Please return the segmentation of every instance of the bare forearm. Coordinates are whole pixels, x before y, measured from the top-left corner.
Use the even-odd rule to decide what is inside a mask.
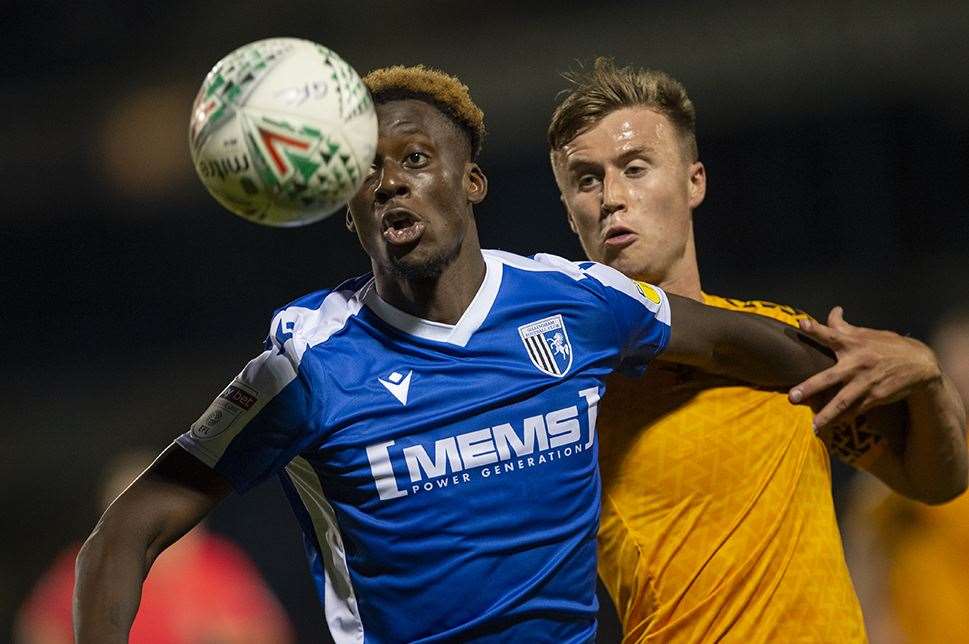
[[[142,584],[155,558],[165,549],[196,525],[230,490],[227,482],[177,445],[168,448],[108,509],[80,552],[77,562],[74,601],[74,624],[76,641],[80,643],[125,642],[139,606]]]
[[[146,547],[138,545],[136,540],[121,534],[108,536],[99,526],[83,546],[79,554],[76,565],[76,581],[74,595],[74,619],[75,639],[78,644],[97,643],[127,642],[129,632],[139,606],[142,586],[147,570]]]
[[[688,364],[705,371],[768,387],[788,388],[835,363],[833,357],[828,351],[794,328],[763,316],[717,309],[670,295],[673,322],[670,342],[661,359]]]
[[[726,375],[764,386],[787,388],[834,364],[834,359],[796,329],[770,319],[749,314],[737,314],[737,324],[729,326],[714,355],[715,361],[713,368]]]
[[[952,383],[943,373],[939,378],[928,383],[912,392],[907,401],[909,419],[902,458],[904,470],[909,483],[918,499],[928,503],[941,503],[952,499],[966,490],[969,473],[969,454],[966,442],[966,411]]]

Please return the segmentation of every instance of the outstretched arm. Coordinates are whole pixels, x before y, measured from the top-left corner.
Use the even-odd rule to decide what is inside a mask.
[[[132,484],[107,509],[78,555],[74,596],[74,625],[76,641],[80,644],[126,642],[140,602],[142,584],[153,562],[161,552],[197,524],[231,489],[225,480],[179,446],[172,445]]]
[[[828,325],[802,320],[802,329],[818,341],[834,350],[838,357],[838,365],[814,376],[790,391],[791,402],[813,402],[821,408],[815,418],[815,425],[834,453],[875,475],[900,494],[927,503],[942,503],[966,491],[969,474],[969,452],[966,441],[966,411],[954,386],[942,371],[934,352],[922,342],[890,332],[857,327],[844,321],[841,307],[835,307],[828,316]],[[832,387],[840,388],[826,405],[817,401]]]
[[[834,364],[833,353],[796,329],[777,321],[765,317],[711,307],[687,298],[668,294],[672,324],[669,341],[660,359],[664,361],[686,364],[707,372],[726,376],[761,386],[787,388]]]

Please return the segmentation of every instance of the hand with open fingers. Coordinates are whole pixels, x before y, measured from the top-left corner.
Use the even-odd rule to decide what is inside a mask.
[[[829,314],[826,325],[809,319],[800,320],[800,328],[803,333],[835,352],[837,359],[836,365],[816,374],[790,390],[789,399],[793,404],[810,403],[825,391],[831,398],[815,415],[814,425],[816,431],[832,423],[840,422],[874,407],[885,405],[907,398],[916,389],[942,380],[942,373],[935,355],[931,349],[922,342],[892,332],[851,325],[844,320],[842,307],[834,307]]]

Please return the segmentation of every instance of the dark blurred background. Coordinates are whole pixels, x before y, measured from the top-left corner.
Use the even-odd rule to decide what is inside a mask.
[[[274,307],[368,269],[368,263],[338,216],[306,229],[281,230],[256,227],[221,210],[194,176],[186,141],[190,105],[205,73],[223,54],[252,40],[281,35],[304,37],[329,45],[360,72],[394,63],[434,65],[463,78],[484,110],[489,130],[481,162],[490,180],[490,196],[477,212],[483,245],[529,254],[543,250],[578,259],[582,250],[567,227],[548,163],[543,133],[558,92],[566,86],[559,73],[600,54],[670,72],[685,84],[697,106],[699,150],[708,170],[707,200],[696,214],[697,240],[705,291],[793,304],[818,316],[843,303],[847,320],[924,337],[941,313],[968,300],[969,258],[969,137],[968,4],[865,1],[820,5],[692,1],[560,3],[530,9],[498,3],[296,2],[4,2],[0,102],[3,126],[0,274],[2,349],[0,532],[0,640],[6,639],[17,606],[59,549],[86,536],[96,521],[98,475],[115,452],[139,445],[158,452],[189,425],[248,359],[258,353]],[[211,525],[244,545],[289,610],[304,642],[318,641],[321,621],[292,517],[274,480],[243,497],[230,498],[216,513]],[[851,473],[836,470],[836,493]]]

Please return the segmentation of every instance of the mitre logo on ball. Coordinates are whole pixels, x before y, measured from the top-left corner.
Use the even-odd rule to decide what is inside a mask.
[[[221,60],[208,74],[195,100],[189,130],[189,141],[193,163],[206,188],[226,208],[249,221],[270,226],[297,226],[319,221],[341,208],[362,184],[376,151],[377,123],[372,98],[356,72],[336,54],[322,45],[294,38],[273,38],[244,45]]]

